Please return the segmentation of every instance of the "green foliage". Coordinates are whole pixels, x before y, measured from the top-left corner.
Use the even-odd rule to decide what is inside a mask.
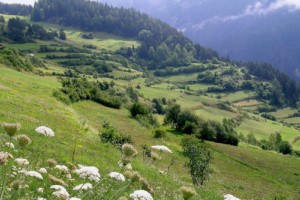
[[[162,129],[156,129],[154,133],[154,138],[158,138],[157,139],[166,137],[166,131]]]
[[[4,47],[4,49],[1,49],[0,52],[0,63],[4,64],[15,69],[19,71],[23,70],[27,71],[31,71],[35,68],[34,67],[30,59],[30,58],[23,56],[20,52],[15,49]]]
[[[9,39],[10,39],[16,42],[20,43],[24,43],[26,41],[25,36],[26,22],[17,17],[18,18],[13,18],[9,19],[8,24],[8,35]]]
[[[102,131],[99,135],[101,142],[106,143],[110,143],[116,147],[120,149],[121,149],[122,145],[127,143],[132,144],[132,139],[130,135],[123,135],[117,132],[117,129],[112,125],[108,122],[104,122],[103,127],[102,125],[103,130]]]
[[[199,137],[204,140],[208,140],[213,141],[220,143],[228,144],[236,146],[238,146],[239,140],[236,133],[233,128],[233,124],[231,121],[231,120],[224,119],[222,124],[218,122],[214,121],[208,121],[203,123],[201,129],[199,133],[200,134]]]
[[[184,155],[188,157],[189,161],[188,165],[190,169],[190,172],[194,185],[203,185],[205,180],[207,180],[212,172],[211,165],[212,155],[210,151],[206,146],[205,144],[200,142],[196,139],[191,137],[187,137],[182,139],[182,144],[183,150]]]
[[[138,115],[148,115],[149,113],[149,111],[146,105],[145,105],[141,103],[137,102],[135,103],[134,103],[130,109],[130,112],[132,117],[136,117]]]
[[[57,97],[65,102],[68,102],[67,98],[71,102],[77,102],[83,100],[91,100],[95,102],[99,103],[105,106],[118,109],[121,107],[122,103],[120,97],[116,96],[111,96],[109,93],[109,84],[104,82],[100,82],[94,83],[95,82],[90,82],[83,78],[67,78],[61,80],[62,84],[62,88],[59,90],[64,94],[60,94],[56,92],[55,93],[56,97]],[[106,90],[108,91],[103,91]]]
[[[59,32],[59,39],[62,40],[66,40],[67,39],[66,34],[62,28]]]
[[[282,141],[278,143],[277,147],[279,152],[283,154],[291,154],[293,151],[292,146],[288,143],[290,142],[284,141]]]
[[[276,121],[276,117],[273,115],[268,113],[265,113],[261,114],[261,117],[274,121]]]

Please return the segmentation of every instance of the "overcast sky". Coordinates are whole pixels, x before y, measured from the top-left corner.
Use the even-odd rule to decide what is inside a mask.
[[[0,2],[7,3],[18,3],[25,4],[29,4],[33,5],[35,1],[36,0],[0,0]]]

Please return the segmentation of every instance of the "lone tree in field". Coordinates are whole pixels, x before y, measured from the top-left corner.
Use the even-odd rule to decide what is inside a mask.
[[[182,140],[182,146],[184,151],[184,155],[188,157],[189,158],[189,162],[188,164],[193,182],[194,185],[203,185],[205,180],[207,180],[212,172],[211,166],[210,164],[212,159],[212,155],[211,153],[203,142],[201,142],[195,138],[191,137],[187,137]]]

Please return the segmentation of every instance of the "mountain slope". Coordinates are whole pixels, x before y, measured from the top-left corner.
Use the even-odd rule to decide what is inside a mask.
[[[105,0],[109,4],[135,8],[165,21],[176,27],[194,40],[204,45],[215,49],[223,56],[228,56],[233,59],[238,60],[251,60],[264,61],[272,64],[298,80],[300,59],[298,59],[299,50],[299,35],[300,31],[297,25],[299,17],[299,4],[295,2],[271,0],[267,1],[257,1],[253,0],[241,1],[190,1],[171,1],[142,1],[134,1]]]

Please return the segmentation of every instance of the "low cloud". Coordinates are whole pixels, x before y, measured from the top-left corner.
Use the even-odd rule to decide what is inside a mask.
[[[194,29],[198,30],[203,29],[206,25],[211,24],[215,24],[225,22],[232,21],[249,16],[264,16],[281,9],[287,9],[291,12],[295,11],[300,10],[300,1],[298,0],[275,0],[275,1],[267,3],[263,3],[266,1],[258,1],[252,5],[248,5],[244,11],[239,14],[235,15],[231,15],[223,17],[219,16],[215,16],[211,18],[204,20],[198,24],[194,25],[193,28]]]

